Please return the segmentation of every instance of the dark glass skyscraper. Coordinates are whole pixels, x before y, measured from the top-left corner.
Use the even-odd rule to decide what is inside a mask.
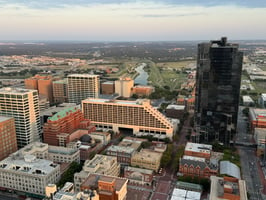
[[[227,43],[227,38],[221,38],[221,40],[215,41],[211,41],[208,43],[202,43],[198,45],[197,72],[195,117],[195,128],[200,142],[211,142],[217,140],[228,146],[235,135],[237,126],[237,118],[239,99],[241,77],[243,53],[238,51],[238,45]]]

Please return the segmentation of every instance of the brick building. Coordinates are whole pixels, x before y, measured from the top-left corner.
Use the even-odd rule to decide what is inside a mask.
[[[155,90],[154,87],[150,86],[147,86],[137,85],[133,87],[132,90],[132,94],[135,94],[142,97],[144,96],[147,97]]]
[[[99,195],[99,199],[106,200],[125,200],[127,195],[127,184],[128,180],[126,179],[115,177],[108,176],[96,174],[90,174],[87,178],[82,184],[81,187],[81,191],[83,191],[88,190],[86,191],[97,189],[98,195]]]
[[[12,153],[16,152],[17,150],[17,143],[16,136],[15,123],[14,118],[10,117],[8,117],[0,116],[0,160],[2,160],[7,157]]]
[[[101,93],[104,94],[110,94],[108,95],[113,94],[115,93],[115,83],[112,81],[109,81],[101,83]]]
[[[51,75],[43,75],[45,76],[38,75],[34,75],[36,76],[27,79],[26,78],[24,82],[25,84],[25,88],[28,89],[33,89],[38,90],[39,95],[42,96],[46,97],[49,101],[51,104],[53,101],[53,92],[52,83],[53,79]]]
[[[255,128],[266,128],[266,109],[262,109],[250,108],[249,111],[249,116],[251,127],[252,132],[254,132]]]
[[[43,130],[44,142],[50,144],[50,145],[61,146],[66,146],[66,144],[76,139],[78,139],[83,135],[77,134],[76,130],[80,129],[87,130],[87,131],[81,133],[86,134],[87,134],[93,131],[95,131],[95,127],[90,125],[90,121],[88,119],[84,119],[81,110],[76,107],[71,107],[60,111],[52,116],[48,118],[47,123],[44,124]]]
[[[143,185],[152,185],[153,177],[153,170],[144,169],[132,167],[127,166],[124,170],[124,177],[130,180],[128,182],[135,183]]]

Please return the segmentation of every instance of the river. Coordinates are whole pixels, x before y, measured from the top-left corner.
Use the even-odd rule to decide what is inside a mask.
[[[143,85],[147,85],[149,75],[148,74],[145,70],[144,72],[144,67],[148,64],[144,63],[141,63],[135,70],[140,74],[135,78],[134,83],[136,84]]]

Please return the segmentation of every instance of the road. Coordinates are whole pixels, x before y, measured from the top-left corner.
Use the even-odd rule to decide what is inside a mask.
[[[258,162],[257,158],[255,154],[256,153],[254,148],[250,147],[243,146],[239,146],[238,149],[240,157],[243,178],[246,182],[247,190],[250,195],[250,200],[263,200],[262,196],[261,195],[261,190],[263,187],[259,174],[258,167]],[[247,122],[246,115],[245,117],[242,113],[243,106],[239,108],[238,119],[238,132],[236,140],[238,142],[251,142],[252,138],[251,134],[247,133]]]

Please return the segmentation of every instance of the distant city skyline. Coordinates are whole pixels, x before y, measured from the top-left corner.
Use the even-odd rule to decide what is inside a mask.
[[[0,40],[12,41],[15,40],[55,40],[88,41],[165,41],[188,40],[203,40],[216,39],[226,35],[231,40],[260,39],[266,39],[266,28],[262,22],[266,17],[266,1],[262,0],[225,0],[221,1],[217,0],[208,1],[192,0],[183,1],[175,0],[154,0],[150,1],[116,0],[92,0],[88,1],[84,0],[59,0],[55,1],[49,0],[38,1],[28,0],[0,0],[0,21],[1,27]]]

